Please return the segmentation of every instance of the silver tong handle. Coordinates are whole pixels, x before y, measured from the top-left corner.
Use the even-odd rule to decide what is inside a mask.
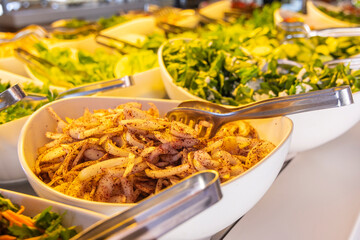
[[[341,37],[353,37],[360,36],[360,27],[345,27],[343,28],[331,28],[319,30],[314,30],[310,32],[310,37],[316,37],[314,36],[323,37],[336,37],[334,38]]]
[[[211,170],[207,170],[195,174],[183,180],[170,188],[163,191],[148,199],[141,202],[129,209],[97,223],[72,238],[72,240],[103,239],[125,240],[142,239],[156,239],[190,218],[196,215],[219,201],[222,197],[218,172]]]
[[[127,54],[127,52],[121,49],[127,45],[138,49],[142,48],[134,44],[121,39],[105,35],[101,34],[97,34],[95,37],[95,39],[96,43],[109,48],[114,49],[118,51],[123,54]]]
[[[0,111],[1,111],[18,102],[25,97],[26,97],[26,94],[21,87],[17,84],[0,93]]]
[[[92,95],[96,93],[109,91],[112,90],[120,88],[124,88],[129,87],[134,85],[134,81],[133,76],[129,75],[131,76],[125,76],[121,78],[117,79],[107,80],[90,84],[83,85],[78,87],[72,88],[63,92],[59,93],[56,99],[59,99],[72,97]],[[27,97],[25,98],[32,100],[38,101],[47,99],[46,95],[42,94],[34,93],[28,93]]]
[[[187,101],[182,103],[177,107],[190,107],[223,114],[222,116],[240,119],[251,118],[259,118],[280,116],[294,114],[303,112],[343,106],[349,105],[354,103],[351,90],[349,86],[341,86],[328,89],[315,91],[306,93],[268,99],[239,107],[235,108],[224,107],[213,103],[198,101]]]
[[[118,79],[108,80],[104,81],[77,87],[68,90],[60,93],[57,97],[57,99],[64,98],[79,96],[91,95],[96,93],[101,92],[107,91],[119,88],[123,88],[128,87],[134,85],[134,81],[132,76],[125,76],[123,77]]]

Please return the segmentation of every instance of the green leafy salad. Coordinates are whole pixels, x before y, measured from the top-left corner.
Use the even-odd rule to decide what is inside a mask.
[[[118,52],[108,53],[103,49],[99,48],[93,53],[81,50],[76,50],[68,48],[59,48],[59,47],[48,49],[44,43],[38,43],[34,45],[38,56],[52,63],[55,67],[42,66],[41,69],[37,69],[31,68],[32,73],[39,79],[45,83],[68,88],[88,83],[117,78],[127,75],[131,75],[140,72],[145,71],[158,66],[156,51],[162,42],[155,34],[148,37],[140,49],[125,45],[122,50],[127,54],[116,53]]]
[[[16,104],[5,109],[0,112],[0,125],[11,121],[17,119],[27,116],[31,114],[36,110],[49,101],[53,101],[57,94],[56,92],[51,92],[47,86],[41,87],[43,88],[38,87],[33,84],[29,83],[30,84],[25,84],[21,85],[26,92],[39,93],[46,94],[48,101],[21,101]],[[11,86],[10,83],[5,83],[0,80],[0,92],[3,92]]]
[[[51,211],[51,206],[34,217],[30,217],[23,214],[24,206],[19,206],[13,203],[8,199],[4,198],[0,193],[0,239],[14,240],[17,239],[34,239],[53,240],[60,239],[65,240],[69,239],[77,234],[75,227],[71,227],[67,228],[62,225],[62,221],[64,214],[58,214]]]
[[[277,31],[273,24],[273,12],[278,6],[274,4],[255,11],[252,18],[248,20],[240,19],[229,27],[219,24],[206,26],[206,30],[199,32],[200,38],[192,39],[174,40],[165,45],[163,51],[163,60],[168,71],[173,78],[176,85],[183,87],[196,96],[217,103],[229,105],[240,105],[272,97],[289,95],[344,85],[350,85],[353,92],[359,91],[360,85],[360,71],[351,71],[348,67],[341,65],[331,69],[324,66],[323,62],[331,59],[346,57],[360,52],[358,47],[357,40],[346,38],[341,39],[327,38],[302,39],[294,42],[282,43],[277,39]],[[281,68],[277,63],[277,59],[291,59],[304,64],[302,68],[292,67],[287,69]]]

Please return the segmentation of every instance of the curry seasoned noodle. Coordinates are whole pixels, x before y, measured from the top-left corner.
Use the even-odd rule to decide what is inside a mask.
[[[37,176],[49,186],[65,194],[75,197],[93,201],[120,203],[133,203],[157,193],[163,189],[198,171],[209,169],[218,170],[222,182],[232,179],[250,168],[266,156],[275,148],[274,144],[265,140],[259,139],[255,129],[247,121],[238,121],[224,125],[212,139],[199,138],[199,130],[210,123],[202,121],[192,128],[180,122],[170,121],[159,116],[159,112],[154,104],[149,103],[151,107],[147,110],[142,110],[141,104],[135,102],[120,105],[114,109],[96,110],[92,112],[85,110],[84,115],[76,119],[61,119],[52,108],[48,108],[49,112],[57,122],[57,129],[53,132],[47,132],[46,137],[52,140],[40,148],[34,169]]]

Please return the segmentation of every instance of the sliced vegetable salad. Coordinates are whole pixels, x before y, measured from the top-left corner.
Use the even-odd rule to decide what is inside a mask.
[[[66,240],[76,235],[75,227],[66,228],[61,224],[64,213],[61,215],[51,211],[51,207],[48,208],[34,217],[27,216],[23,214],[25,207],[12,203],[11,200],[4,198],[0,193],[0,240],[30,239],[39,239],[50,240],[59,239]]]

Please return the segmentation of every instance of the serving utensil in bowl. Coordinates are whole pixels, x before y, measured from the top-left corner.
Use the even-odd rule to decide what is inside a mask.
[[[208,237],[218,232],[231,224],[244,214],[259,201],[275,179],[281,168],[285,159],[289,149],[292,131],[292,122],[286,117],[275,117],[277,118],[257,119],[253,119],[249,120],[250,125],[254,127],[258,133],[261,139],[265,139],[271,142],[277,147],[266,157],[244,173],[222,184],[221,189],[223,196],[222,200],[164,235],[163,239],[195,239]],[[45,135],[46,132],[53,131],[57,124],[49,114],[47,107],[52,107],[55,112],[62,118],[68,117],[73,118],[80,117],[86,107],[91,111],[98,109],[109,109],[128,102],[137,102],[143,104],[145,110],[149,102],[154,103],[159,110],[160,116],[164,116],[168,111],[179,105],[179,101],[152,99],[108,97],[82,97],[80,98],[67,98],[52,102],[40,109],[30,116],[22,130],[19,140],[18,151],[20,162],[27,176],[29,182],[39,196],[50,199],[93,210],[109,215],[122,211],[137,205],[132,203],[127,204],[96,202],[90,201],[69,196],[61,193],[50,187],[40,180],[32,170],[35,164],[38,153],[38,148],[49,142]]]
[[[311,0],[307,1],[307,15],[309,22],[313,23],[316,28],[319,29],[329,28],[336,27],[345,27],[358,26],[359,24],[349,22],[338,19],[331,16],[330,16],[319,9],[318,7],[325,7],[325,8],[330,10],[336,12],[342,11],[342,8],[333,5],[325,2],[323,1],[309,1]]]
[[[309,150],[319,146],[336,138],[350,129],[360,120],[360,92],[353,93],[354,104],[353,104],[339,108],[334,108],[308,112],[293,114],[288,116],[294,123],[294,131],[291,145],[290,152],[294,153]],[[203,101],[205,100],[190,93],[187,89],[176,85],[173,78],[168,71],[163,60],[163,52],[164,46],[169,43],[165,43],[159,48],[158,55],[158,59],[162,78],[165,88],[170,99],[185,101],[188,100],[194,100]],[[169,42],[174,41],[177,39],[169,40]]]
[[[59,93],[56,97],[55,100],[72,97],[81,96],[93,95],[94,94],[113,90],[119,88],[124,88],[129,87],[134,85],[134,81],[132,76],[126,76],[118,79],[108,80],[102,81],[91,84],[86,84],[78,87],[72,88],[69,89]],[[43,94],[29,93],[26,98],[30,99],[31,100],[46,100],[47,98]]]
[[[348,86],[341,87],[338,87],[301,94],[287,96],[268,99],[236,108],[228,108],[207,102],[199,101],[190,101],[181,103],[178,107],[168,112],[167,117],[171,120],[180,121],[193,127],[201,121],[205,120],[211,124],[210,127],[200,130],[200,134],[207,138],[213,137],[219,128],[224,124],[233,121],[245,119],[250,119],[271,117],[287,115],[317,110],[334,107],[346,106],[353,103],[352,93]]]
[[[207,170],[195,174],[185,179],[156,195],[123,212],[115,214],[109,218],[97,223],[75,236],[72,240],[103,239],[157,239],[164,234],[194,216],[210,207],[214,204],[221,200],[222,196],[220,186],[219,176],[217,172],[212,170]]]
[[[357,55],[352,57],[341,59],[336,59],[324,62],[323,64],[329,68],[333,68],[337,66],[338,65],[343,64],[349,67],[349,69],[356,70],[360,69],[360,59],[359,55]],[[279,66],[279,67],[286,66],[292,66],[299,67],[299,68],[303,67],[303,64],[291,60],[285,59],[278,59],[277,62]]]
[[[335,28],[331,28],[315,30],[311,30],[309,26],[303,22],[289,22],[283,21],[278,24],[279,34],[283,39],[284,41],[289,40],[300,38],[323,37],[332,37],[336,38],[341,37],[355,37],[360,36],[360,27],[349,27]]]

